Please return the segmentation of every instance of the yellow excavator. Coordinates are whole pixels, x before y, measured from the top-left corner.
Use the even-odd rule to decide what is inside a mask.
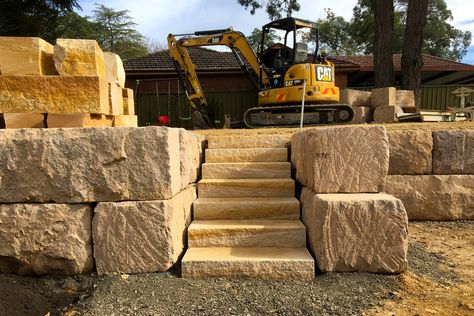
[[[291,17],[270,22],[262,27],[262,37],[257,56],[244,35],[230,28],[226,29],[203,31],[186,34],[168,34],[169,53],[175,66],[179,79],[193,110],[193,119],[196,128],[210,128],[214,125],[210,121],[206,110],[207,102],[196,72],[196,68],[191,59],[187,49],[193,47],[224,45],[231,49],[242,68],[258,91],[258,107],[251,108],[246,111],[243,118],[244,126],[251,128],[260,127],[293,126],[300,124],[302,106],[304,102],[304,117],[303,121],[305,125],[344,123],[350,122],[353,118],[354,112],[351,106],[339,103],[339,89],[335,84],[334,65],[319,53],[319,32],[316,23]],[[301,29],[314,29],[316,36],[315,50],[309,62],[308,45],[297,41],[297,32]],[[284,42],[275,44],[264,50],[264,44],[271,30],[279,30],[284,32]]]

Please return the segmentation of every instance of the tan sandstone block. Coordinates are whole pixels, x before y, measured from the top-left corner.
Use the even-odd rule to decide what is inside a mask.
[[[259,179],[282,178],[291,178],[291,163],[287,162],[253,162],[249,163],[204,163],[202,167],[203,179]]]
[[[137,202],[133,201],[114,203],[106,202],[97,204],[92,225],[92,233],[94,244],[94,255],[98,274],[121,273],[131,273],[162,272],[168,270],[178,259],[185,248],[185,239],[186,229],[191,221],[191,207],[196,197],[196,187],[192,185],[168,200],[145,201]]]
[[[396,93],[396,105],[402,108],[403,109],[411,110],[416,108],[414,93],[414,91],[410,90],[397,90]]]
[[[82,113],[109,114],[108,90],[107,81],[98,77],[51,76],[0,76],[0,112],[7,113]]]
[[[292,162],[296,170],[296,178],[302,184],[310,188],[315,192],[324,193],[347,193],[370,192],[382,192],[384,179],[387,174],[389,163],[389,147],[387,133],[383,126],[349,126],[347,127],[333,127],[309,130],[294,134],[292,140]]]
[[[0,137],[0,201],[7,203],[38,202],[78,203],[131,200],[154,200],[169,199],[179,192],[181,184],[179,150],[179,130],[163,127],[148,127],[146,128],[83,128],[61,129],[28,129],[0,130]]]
[[[107,82],[118,84],[121,88],[125,88],[125,82],[126,76],[122,60],[117,54],[110,52],[103,52],[104,57],[105,69],[105,74]]]
[[[385,87],[387,88],[382,88],[372,89],[371,103],[373,108],[375,108],[383,106],[393,106],[397,105],[397,100],[396,96],[397,96],[395,87]]]
[[[122,89],[118,84],[112,83],[108,83],[109,95],[109,99],[110,109],[109,113],[116,116],[125,114],[124,113],[123,94]]]
[[[395,175],[400,174],[414,175],[419,174],[432,174],[432,157],[433,141],[431,131],[423,130],[401,130],[399,131],[388,131],[390,150],[389,174]]]
[[[4,113],[5,127],[9,129],[22,128],[45,128],[44,120],[45,118],[44,114],[38,113]]]
[[[233,149],[206,149],[206,163],[245,162],[284,162],[288,161],[288,148],[235,148]]]
[[[0,273],[11,273],[40,275],[45,274],[73,275],[92,271],[94,264],[92,253],[92,243],[91,232],[92,210],[90,205],[78,204],[0,204]]]
[[[109,116],[100,114],[95,114],[81,113],[77,114],[74,113],[70,114],[47,114],[47,124],[48,128],[97,128],[112,127],[113,123],[113,116]]]
[[[355,107],[360,106],[367,107],[371,105],[371,94],[373,94],[369,91],[367,91],[348,89],[344,89],[340,91],[340,99],[339,103],[346,104],[348,104]]]
[[[291,140],[291,134],[282,134],[270,135],[263,135],[243,136],[239,135],[223,136],[208,136],[208,148],[212,149],[235,148],[284,148],[288,147]]]
[[[138,127],[138,117],[135,115],[116,115],[118,116],[113,116],[113,126],[116,127]]]
[[[461,219],[474,220],[474,175],[422,175],[418,176],[400,175],[387,176],[385,191],[402,200],[410,220],[457,220]]]
[[[474,174],[474,131],[470,130],[462,131],[433,131],[433,174]]]
[[[194,220],[188,230],[188,245],[190,248],[201,247],[297,247],[305,247],[306,243],[306,231],[304,225],[298,220]]]
[[[179,129],[180,155],[181,186],[181,188],[185,188],[188,184],[196,182],[200,174],[200,170],[201,164],[203,160],[203,148],[205,145],[205,139],[202,135],[187,131],[184,129]]]
[[[377,123],[390,123],[397,122],[398,120],[398,114],[404,113],[402,108],[398,106],[380,106],[376,108],[375,109],[373,113],[374,122]]]
[[[373,111],[371,107],[365,106],[356,106],[358,107],[353,107],[354,113],[354,117],[352,121],[351,120],[351,124],[356,124],[369,123],[373,121]]]
[[[54,75],[58,73],[55,68],[53,58],[54,47],[50,44],[40,38],[34,37],[0,37],[0,75]]]
[[[123,90],[122,88],[123,104],[123,113],[126,115],[135,115],[134,95],[132,89],[124,88]]]
[[[407,214],[401,200],[386,194],[315,194],[309,188],[304,188],[301,196],[302,210],[302,219],[308,232],[309,247],[315,257],[319,269],[324,272],[364,271],[379,273],[399,273],[407,270],[408,228]]]
[[[105,65],[103,52],[95,40],[69,39],[58,39],[54,48],[54,64],[59,74],[63,76],[96,76],[105,79]]]
[[[293,197],[295,193],[295,185],[294,180],[285,178],[287,179],[203,179],[198,184],[199,197],[279,197]]]

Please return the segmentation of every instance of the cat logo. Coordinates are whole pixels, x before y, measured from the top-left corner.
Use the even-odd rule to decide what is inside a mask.
[[[332,82],[332,69],[331,67],[327,67],[320,66],[316,67],[316,77],[317,81]]]

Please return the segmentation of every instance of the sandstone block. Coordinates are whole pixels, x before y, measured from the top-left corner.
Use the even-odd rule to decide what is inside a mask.
[[[363,106],[363,107],[370,106],[371,104],[371,94],[373,94],[369,91],[367,91],[348,89],[344,89],[340,91],[340,99],[339,103],[346,104],[348,104],[354,107]]]
[[[123,104],[123,113],[126,115],[135,115],[134,97],[133,90],[131,89],[124,88],[123,90],[122,88]]]
[[[68,114],[47,114],[47,124],[48,128],[97,128],[112,127],[114,117],[106,115],[99,114],[77,113]]]
[[[255,247],[257,248],[245,247],[213,248],[191,248],[187,250],[182,262],[182,277],[187,278],[199,278],[220,277],[283,280],[310,280],[314,279],[315,273],[314,260],[306,248],[287,248]]]
[[[304,225],[298,220],[194,220],[188,230],[188,244],[190,248],[199,247],[306,247],[306,231]]]
[[[474,131],[470,130],[460,131],[447,130],[445,131],[433,131],[433,174],[474,174]]]
[[[433,141],[431,131],[423,130],[405,130],[395,131],[388,131],[390,149],[389,174],[406,174],[410,175],[423,174],[432,174],[432,157]]]
[[[103,52],[104,58],[105,68],[105,72],[106,80],[110,83],[118,84],[120,87],[125,88],[125,82],[126,76],[122,60],[117,54],[110,52]]]
[[[235,219],[239,220],[250,219],[300,219],[300,205],[298,200],[293,197],[287,197],[281,198],[275,197],[270,199],[269,198],[200,198],[194,202],[193,209],[193,213],[194,219],[211,220],[217,219],[228,220]]]
[[[387,88],[382,88],[372,89],[372,97],[371,99],[372,103],[372,107],[375,108],[383,106],[393,106],[397,105],[397,97],[396,88],[394,87],[385,87]]]
[[[385,191],[402,200],[410,220],[457,220],[459,219],[474,220],[474,175],[426,175],[416,176],[402,175],[387,176]]]
[[[162,127],[146,127],[148,128],[34,129],[0,130],[0,173],[2,177],[0,184],[0,201],[6,203],[39,202],[75,203],[109,201],[169,199],[180,191],[179,142],[179,130]]]
[[[203,148],[205,145],[205,140],[203,136],[198,134],[187,131],[184,129],[179,129],[180,155],[181,186],[181,188],[185,188],[188,184],[196,182],[200,174],[200,169],[203,158]]]
[[[105,79],[106,70],[105,69],[104,55],[96,40],[66,39],[58,39],[54,48],[54,63],[56,68],[60,75],[65,76],[97,76]]]
[[[0,75],[53,75],[57,74],[54,64],[53,57],[54,47],[50,44],[40,38],[32,37],[0,37]]]
[[[396,105],[402,108],[403,109],[408,109],[408,110],[417,108],[416,107],[414,93],[414,91],[410,90],[396,90]]]
[[[398,114],[404,113],[402,108],[398,106],[380,106],[376,108],[375,109],[373,113],[374,122],[377,123],[388,123],[397,122],[398,120]]]
[[[295,193],[295,187],[294,180],[286,178],[284,179],[203,179],[198,184],[199,197],[220,197],[218,198],[227,197],[293,197]]]
[[[5,127],[9,129],[22,128],[45,128],[44,120],[45,118],[44,114],[38,113],[4,113]]]
[[[186,230],[191,221],[191,207],[196,197],[196,187],[192,185],[168,200],[111,203],[107,202],[98,204],[96,208],[92,226],[92,230],[94,245],[94,255],[96,263],[98,274],[121,273],[131,273],[162,272],[168,270],[178,259],[185,248]]]
[[[291,140],[291,134],[280,134],[272,135],[266,134],[268,135],[263,135],[243,136],[239,135],[225,136],[208,136],[208,148],[213,149],[220,148],[218,149],[229,148],[284,148],[288,147]]]
[[[287,162],[256,162],[252,163],[206,163],[202,165],[203,179],[259,179],[282,178],[291,178],[291,163]]]
[[[206,149],[206,162],[210,163],[241,162],[284,162],[288,161],[288,148],[236,148],[234,149]]]
[[[116,115],[118,116],[113,116],[113,126],[116,127],[138,127],[138,117],[135,115]]]
[[[116,116],[125,114],[124,113],[123,96],[122,88],[117,84],[113,83],[108,83],[109,95],[109,99],[110,109],[109,113]]]
[[[108,89],[106,80],[96,77],[51,76],[0,76],[0,112],[7,113],[80,113],[109,114]]]
[[[308,231],[309,248],[313,252],[319,269],[324,272],[364,271],[379,273],[399,273],[407,270],[408,228],[408,221],[406,212],[401,201],[394,197],[384,194],[315,194],[309,188],[304,188],[301,196],[302,210],[302,219]]]
[[[91,222],[92,218],[92,210],[90,205],[78,204],[71,205],[63,204],[0,204],[0,273],[13,273],[33,275],[51,274],[70,275],[91,272],[94,265],[92,253]]]
[[[369,123],[373,121],[373,111],[371,107],[365,106],[356,106],[358,107],[353,107],[354,111],[354,117],[351,123],[352,124],[356,124]]]
[[[302,184],[310,188],[315,192],[324,193],[347,193],[370,192],[382,192],[384,179],[387,174],[389,163],[389,147],[387,133],[383,126],[349,126],[347,127],[334,127],[309,130],[294,134],[292,140],[292,162],[296,169],[296,178]]]

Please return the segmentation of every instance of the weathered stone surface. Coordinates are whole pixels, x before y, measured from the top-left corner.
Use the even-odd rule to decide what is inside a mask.
[[[373,94],[369,91],[365,91],[349,89],[344,89],[340,91],[340,100],[339,102],[343,104],[348,104],[355,107],[360,106],[370,106],[371,104],[371,94]]]
[[[203,158],[203,148],[205,145],[205,138],[201,135],[190,132],[183,129],[179,129],[180,155],[181,184],[181,188],[186,187],[190,183],[196,182],[199,176],[200,172],[200,168]]]
[[[135,115],[134,96],[133,91],[132,89],[124,88],[123,90],[122,88],[123,104],[123,113],[126,115]]]
[[[352,124],[356,124],[369,123],[373,121],[373,111],[371,107],[363,106],[356,106],[358,107],[353,107],[354,111],[354,117],[351,123]]]
[[[474,219],[474,175],[432,175],[410,176],[393,175],[387,177],[385,191],[402,200],[410,220],[443,220]]]
[[[433,143],[431,131],[425,130],[403,130],[397,131],[393,131],[388,131],[390,150],[389,172],[388,173],[393,175],[400,174],[416,175],[419,174],[432,174],[432,155]]]
[[[188,245],[190,248],[199,247],[306,247],[306,231],[304,225],[298,220],[194,220],[188,230]]]
[[[288,161],[288,148],[237,148],[235,149],[206,149],[206,162],[210,163],[241,162],[284,162]]]
[[[199,278],[220,277],[261,279],[284,280],[310,280],[314,279],[315,273],[314,260],[306,248],[278,248],[260,247],[254,248],[248,247],[216,248],[189,248],[182,261],[182,276],[185,278]]]
[[[277,134],[273,135],[268,134],[262,135],[244,136],[240,135],[222,136],[208,136],[208,148],[212,149],[219,148],[219,149],[226,148],[281,148],[288,147],[291,140],[291,134]]]
[[[112,83],[108,83],[109,95],[109,99],[110,109],[109,113],[116,116],[125,114],[124,113],[123,94],[122,89],[118,84]]]
[[[98,77],[51,76],[0,76],[0,112],[7,113],[82,113],[109,114],[109,103],[107,81]]]
[[[30,37],[0,37],[0,75],[53,75],[57,74],[54,64],[53,57],[54,47],[50,44],[40,38]]]
[[[193,213],[194,219],[210,220],[219,219],[227,220],[234,219],[242,220],[245,219],[300,219],[300,205],[298,200],[293,197],[286,197],[282,198],[274,197],[270,199],[266,198],[200,198],[194,202],[193,209]]]
[[[4,130],[0,131],[0,202],[8,203],[37,202],[79,203],[101,201],[142,200],[168,199],[179,192],[181,183],[179,161],[179,130],[162,127],[148,127],[143,128],[51,129],[30,129]]]
[[[433,131],[433,174],[474,174],[474,131],[470,130],[460,131]]]
[[[385,194],[315,194],[309,188],[304,188],[301,196],[302,210],[302,219],[308,231],[309,248],[313,252],[319,269],[324,272],[363,271],[381,273],[398,273],[407,270],[408,226],[407,214],[401,201],[392,196]]]
[[[114,117],[100,114],[72,113],[74,114],[47,114],[47,124],[48,128],[89,128],[96,127],[94,128],[112,127]]]
[[[99,203],[95,209],[95,215],[93,221],[92,230],[94,245],[94,255],[96,263],[98,274],[119,273],[140,273],[162,271],[168,270],[179,258],[185,248],[185,231],[191,221],[191,206],[196,197],[196,187],[192,185],[169,200],[109,203]]]
[[[290,179],[203,179],[198,184],[199,197],[281,197],[293,197],[295,188],[294,180]]]
[[[105,75],[108,82],[117,84],[124,89],[125,83],[126,76],[122,60],[117,54],[110,52],[103,52],[104,57],[105,69]]]
[[[402,108],[398,106],[380,106],[376,108],[375,109],[373,113],[374,122],[377,123],[388,123],[397,122],[398,120],[398,114],[404,113]]]
[[[411,90],[396,90],[396,105],[404,109],[413,109],[416,107],[415,102],[414,92]]]
[[[349,126],[347,127],[334,127],[309,130],[294,134],[292,141],[292,162],[296,169],[296,177],[299,182],[316,192],[323,193],[346,193],[369,192],[381,192],[383,188],[383,182],[388,170],[389,162],[389,147],[387,133],[383,126]]]
[[[113,126],[116,127],[138,127],[138,117],[135,115],[119,115],[117,116],[113,116]]]
[[[49,274],[73,275],[92,271],[94,263],[92,253],[91,223],[92,219],[92,210],[90,205],[78,204],[73,205],[61,204],[0,204],[0,273],[36,274],[34,275]]]
[[[397,96],[395,87],[385,87],[387,88],[382,88],[372,89],[371,103],[374,108],[382,106],[394,106],[397,104],[397,100],[396,96]]]
[[[4,115],[5,127],[10,129],[19,128],[45,128],[44,119],[44,115],[40,113],[5,113]]]
[[[67,39],[58,39],[54,48],[54,63],[56,68],[60,75],[65,76],[97,76],[105,79],[106,70],[105,69],[104,55],[98,44],[95,40]]]
[[[291,178],[291,163],[287,162],[253,162],[249,163],[206,163],[202,165],[203,179],[258,179],[281,178]]]

